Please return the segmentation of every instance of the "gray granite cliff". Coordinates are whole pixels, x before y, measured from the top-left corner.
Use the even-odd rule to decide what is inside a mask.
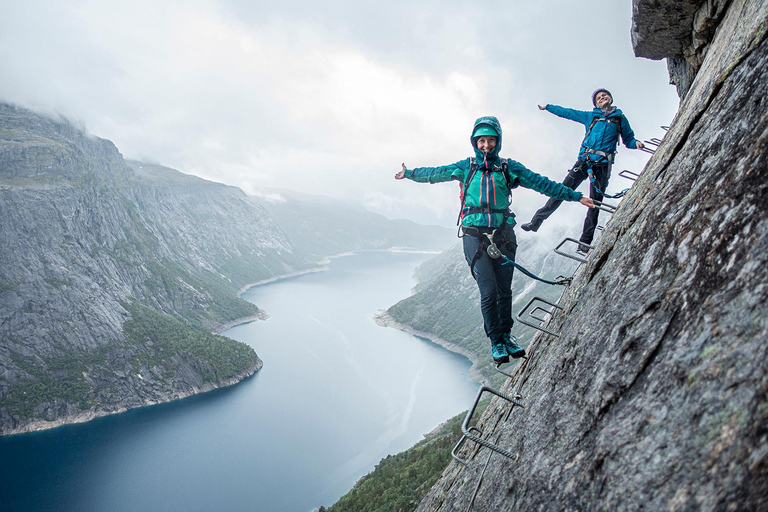
[[[704,1],[634,0],[633,38],[637,55],[670,59],[670,72],[683,97],[680,108],[663,142],[609,222],[586,263],[580,267],[549,325],[560,337],[538,334],[530,346],[530,359],[515,370],[500,391],[522,394],[523,409],[496,398],[478,423],[484,437],[508,452],[511,458],[467,442],[460,453],[470,465],[451,464],[418,507],[419,511],[604,510],[768,510],[768,211],[768,2],[761,0]]]
[[[146,404],[162,402],[235,382],[259,369],[261,362],[249,347],[209,333],[235,316],[258,315],[258,309],[236,297],[236,289],[246,282],[308,264],[292,254],[289,242],[266,212],[238,189],[212,183],[160,167],[125,162],[112,142],[89,136],[69,122],[52,119],[3,103],[0,116],[0,433],[7,434],[77,421]],[[227,361],[205,355],[204,344],[222,348]],[[174,333],[179,339],[156,339],[164,329]],[[127,336],[124,325],[134,327]]]

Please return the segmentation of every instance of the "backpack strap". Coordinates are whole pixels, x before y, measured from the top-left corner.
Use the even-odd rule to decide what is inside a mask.
[[[510,161],[506,158],[501,158],[501,164],[502,172],[506,180],[510,192],[513,188],[517,188],[519,185],[519,179],[517,176],[512,178],[509,172],[509,167],[508,162]]]
[[[616,124],[618,131],[619,136],[621,136],[621,119],[622,116],[613,118],[607,117],[593,117],[593,118],[587,130],[582,144],[586,141],[596,123],[600,121],[604,121],[610,123]]]
[[[477,161],[475,157],[470,157],[470,169],[464,182],[460,184],[460,191],[461,205],[457,219],[457,226],[459,226],[462,218],[464,214],[465,206],[465,202],[466,194],[469,184],[477,171],[479,167]]]

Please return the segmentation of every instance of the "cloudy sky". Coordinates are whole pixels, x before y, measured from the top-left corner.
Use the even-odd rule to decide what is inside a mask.
[[[662,136],[679,103],[673,86],[669,85],[665,62],[634,58],[630,42],[631,0],[562,0],[518,1],[398,0],[382,1],[138,0],[122,2],[59,0],[0,0],[0,100],[63,115],[85,126],[90,133],[113,141],[126,157],[159,163],[205,178],[230,184],[257,195],[276,187],[358,201],[391,217],[409,217],[452,225],[458,204],[456,184],[424,185],[392,179],[403,161],[410,167],[447,164],[470,156],[469,132],[476,117],[496,114],[504,127],[503,155],[517,160],[533,170],[560,181],[575,158],[584,127],[538,110],[536,105],[550,103],[588,110],[593,89],[607,87],[641,139]],[[515,210],[527,218],[545,199],[533,191],[515,192]],[[650,155],[622,148],[615,170],[640,170]],[[610,192],[629,184],[615,177]]]

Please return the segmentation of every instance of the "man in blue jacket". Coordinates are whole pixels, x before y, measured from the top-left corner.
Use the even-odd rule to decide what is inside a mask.
[[[645,145],[636,139],[627,119],[621,110],[612,105],[613,101],[612,95],[607,89],[599,88],[591,95],[594,108],[591,112],[576,110],[548,104],[544,107],[538,106],[539,110],[546,110],[560,117],[581,123],[585,126],[586,133],[581,145],[576,163],[563,181],[563,185],[575,190],[588,177],[591,170],[596,182],[590,185],[590,198],[601,202],[609,181],[619,136],[628,149],[642,149]],[[526,231],[537,231],[541,225],[561,204],[562,200],[550,197],[545,206],[538,210],[529,223],[524,224],[520,227]],[[580,241],[584,244],[591,244],[598,221],[599,210],[591,207],[586,216]],[[578,250],[586,254],[588,248],[580,243]]]

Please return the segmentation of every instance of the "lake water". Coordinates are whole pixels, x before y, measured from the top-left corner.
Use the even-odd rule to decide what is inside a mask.
[[[81,424],[35,433],[0,438],[0,509],[4,511],[308,511],[317,506],[332,504],[383,457],[409,448],[442,421],[470,407],[479,386],[467,377],[468,361],[426,341],[393,329],[378,327],[372,320],[373,314],[407,296],[413,284],[411,271],[430,255],[405,253],[373,252],[333,259],[328,271],[304,275],[249,289],[242,297],[267,311],[271,319],[237,326],[225,334],[253,346],[265,365],[252,377],[234,386],[168,404],[147,407]]]

